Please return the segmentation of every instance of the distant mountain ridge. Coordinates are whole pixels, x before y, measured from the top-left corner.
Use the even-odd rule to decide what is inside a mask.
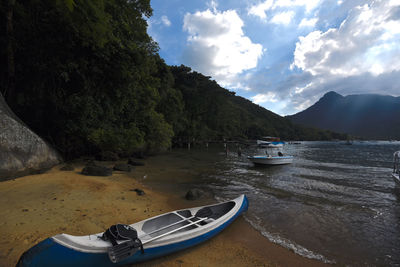
[[[332,91],[327,93],[318,101],[313,105],[305,110],[291,116],[287,116],[292,122],[306,126],[329,130],[337,132],[345,133],[370,139],[377,139],[384,140],[393,139],[400,140],[400,97],[395,97],[386,95],[368,94],[352,95],[344,96]]]

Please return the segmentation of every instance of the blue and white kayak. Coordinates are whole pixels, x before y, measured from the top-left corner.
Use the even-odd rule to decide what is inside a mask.
[[[143,250],[137,250],[131,255],[119,261],[110,256],[113,246],[110,242],[102,239],[103,233],[99,233],[85,236],[74,236],[66,234],[60,234],[46,239],[31,248],[22,255],[17,266],[38,266],[42,267],[49,266],[118,266],[140,262],[152,259],[196,245],[211,238],[220,232],[236,219],[239,215],[247,210],[248,206],[248,201],[246,195],[242,195],[237,198],[221,203],[207,206],[197,207],[170,212],[135,223],[128,226],[134,228],[138,238],[143,246]],[[130,243],[122,240],[117,240],[118,246],[123,246]]]

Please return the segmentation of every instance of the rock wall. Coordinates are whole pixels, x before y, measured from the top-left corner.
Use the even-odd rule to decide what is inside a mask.
[[[43,140],[26,126],[10,109],[6,103],[2,95],[0,93],[0,180],[40,172],[49,168],[61,162],[62,160],[61,156]]]

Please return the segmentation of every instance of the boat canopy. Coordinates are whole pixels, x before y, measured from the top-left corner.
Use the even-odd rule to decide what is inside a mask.
[[[280,140],[280,138],[278,137],[264,136],[266,137],[261,137],[260,141],[261,140],[263,141],[274,142],[279,142]]]

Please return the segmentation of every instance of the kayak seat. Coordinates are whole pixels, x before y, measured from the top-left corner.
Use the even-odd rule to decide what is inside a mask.
[[[145,222],[142,227],[142,231],[152,238],[157,236],[176,229],[186,225],[190,223],[189,220],[183,221],[183,218],[187,218],[192,217],[188,215],[190,215],[190,211],[186,210],[178,212],[174,213],[175,212],[168,213]],[[197,227],[193,225],[181,230],[186,231]]]
[[[192,214],[190,211],[191,210],[185,210],[181,211],[178,211],[177,213],[185,218],[190,218],[189,220],[191,222],[195,222],[201,219],[200,217],[194,216]],[[198,225],[204,225],[211,221],[208,219],[206,220],[204,220],[198,223]],[[193,217],[191,218],[189,217]]]
[[[186,218],[192,217],[192,215],[190,211],[191,210],[181,210],[183,211],[178,211],[177,213],[182,216]]]
[[[208,217],[214,219],[216,219],[215,220],[223,216],[229,212],[235,205],[235,203],[233,202],[227,202],[225,203],[224,203],[210,207],[211,211],[212,209],[212,214]]]

